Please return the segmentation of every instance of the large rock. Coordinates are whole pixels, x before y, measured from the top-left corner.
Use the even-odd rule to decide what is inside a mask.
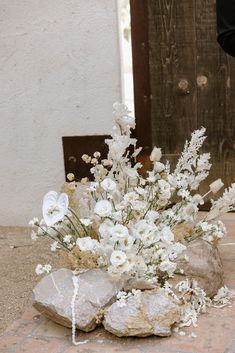
[[[172,298],[165,293],[163,289],[157,289],[155,290],[147,290],[130,297],[126,302],[126,306],[120,307],[120,306],[118,301],[113,304],[106,310],[103,323],[106,330],[120,337],[125,336],[135,336],[144,337],[152,335],[163,336],[167,336],[171,335],[171,326],[180,319],[180,308],[173,302]]]
[[[94,269],[85,272],[79,275],[79,288],[75,303],[76,327],[79,329],[87,332],[92,330],[97,326],[100,316],[102,320],[103,309],[108,305],[113,303],[119,290],[118,285],[112,281],[108,273],[99,269]],[[57,323],[67,327],[71,327],[71,302],[74,290],[73,280],[72,282],[73,273],[71,270],[65,269],[61,269],[43,278],[36,286],[33,291],[33,304],[36,309],[44,315]]]
[[[177,260],[178,265],[178,269],[183,269],[186,277],[196,280],[201,288],[203,288],[207,295],[212,298],[224,284],[223,281],[223,268],[222,263],[218,249],[215,245],[209,243],[201,239],[199,239],[188,243],[187,248],[180,256]],[[185,262],[185,254],[187,260]]]

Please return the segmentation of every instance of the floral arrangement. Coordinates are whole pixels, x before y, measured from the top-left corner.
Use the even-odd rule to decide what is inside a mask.
[[[113,107],[115,122],[110,138],[105,140],[109,148],[107,158],[102,160],[99,152],[95,152],[93,156],[83,155],[83,161],[91,165],[91,172],[95,180],[91,182],[85,177],[79,183],[75,182],[73,173],[68,175],[68,188],[70,194],[51,191],[46,194],[43,201],[43,219],[34,218],[30,223],[32,227],[32,238],[47,237],[52,238],[51,251],[65,251],[75,262],[74,268],[79,267],[87,269],[98,267],[104,269],[115,279],[142,281],[145,285],[161,287],[175,296],[169,280],[181,271],[177,268],[177,259],[191,241],[200,238],[215,245],[226,233],[225,225],[217,218],[222,214],[235,209],[235,183],[227,189],[219,199],[213,200],[211,209],[202,220],[199,216],[199,206],[203,204],[208,195],[214,196],[224,186],[220,179],[210,184],[208,193],[200,195],[197,191],[201,182],[208,176],[211,166],[209,153],[200,153],[205,137],[205,127],[193,132],[190,141],[186,141],[183,151],[173,171],[168,161],[162,162],[162,149],[154,147],[150,156],[152,167],[144,178],[139,171],[142,165],[137,158],[143,148],[137,146],[137,140],[131,136],[136,122],[124,104],[115,103]],[[186,301],[187,294],[191,292],[191,302],[182,316],[179,327],[196,323],[199,312],[203,312],[209,304],[222,305],[227,303],[228,289],[224,286],[213,300],[207,298],[204,291],[200,289],[195,281],[191,282],[187,279],[178,284],[178,301]],[[139,287],[129,292],[120,292],[117,297],[122,307],[126,301],[130,296],[138,294]],[[36,269],[37,274],[49,273],[52,266],[39,264]],[[81,191],[75,202],[71,202],[71,194],[75,194],[77,184]],[[76,203],[76,208],[70,205]]]

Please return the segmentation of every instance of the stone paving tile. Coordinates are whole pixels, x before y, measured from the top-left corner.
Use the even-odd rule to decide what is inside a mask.
[[[104,331],[101,327],[91,333],[87,333],[77,332],[77,340],[81,343],[77,346],[72,346],[71,339],[71,330],[58,325],[45,318],[33,308],[29,308],[20,319],[15,321],[0,337],[0,353],[110,353],[235,353],[235,302],[232,306],[221,309],[212,309],[206,314],[200,316],[197,328],[190,328],[184,329],[185,336],[174,334],[168,338],[151,337],[147,338],[118,338]],[[225,239],[220,247],[221,255],[223,260],[225,276],[225,282],[231,288],[235,288],[235,214],[226,216],[225,221],[229,229],[229,236]],[[196,339],[190,336],[193,331],[197,335]]]

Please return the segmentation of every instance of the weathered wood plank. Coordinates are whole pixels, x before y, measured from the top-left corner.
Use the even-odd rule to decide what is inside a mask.
[[[196,66],[195,57],[195,28],[194,23],[195,9],[194,2],[186,0],[148,0],[150,63],[150,73],[152,100],[152,107],[151,112],[152,118],[153,140],[154,144],[163,147],[165,153],[175,155],[181,151],[185,140],[197,126],[196,115],[196,107],[195,70]]]
[[[220,49],[216,41],[215,12],[215,4],[214,0],[196,0],[196,41],[197,61],[196,65],[197,77],[197,114],[198,126],[206,126],[208,137],[205,144],[205,150],[211,152],[213,165],[208,183],[219,177],[222,178],[227,186],[233,181],[235,181],[235,150],[234,146],[235,136],[235,59],[230,59]]]

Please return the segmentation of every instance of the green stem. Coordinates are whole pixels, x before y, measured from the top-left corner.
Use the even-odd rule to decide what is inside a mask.
[[[69,210],[73,215],[79,223],[83,229],[86,235],[89,236],[89,234],[86,229],[86,228],[82,223],[79,218],[73,210],[69,208]]]

